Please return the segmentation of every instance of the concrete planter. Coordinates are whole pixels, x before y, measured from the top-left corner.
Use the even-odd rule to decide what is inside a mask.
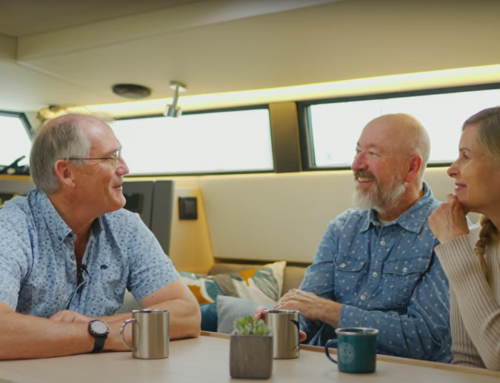
[[[267,379],[271,376],[273,360],[273,339],[272,335],[263,336],[253,335],[230,335],[230,376],[233,378],[244,378]]]

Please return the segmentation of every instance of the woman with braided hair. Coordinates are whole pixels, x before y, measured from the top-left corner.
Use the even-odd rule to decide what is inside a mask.
[[[455,179],[455,195],[448,195],[447,201],[432,213],[429,219],[430,228],[441,244],[436,247],[435,251],[449,280],[453,363],[496,370],[500,370],[500,239],[499,231],[500,225],[500,107],[484,110],[470,117],[463,125],[459,148],[459,157],[448,170],[448,175]],[[469,212],[476,212],[482,214],[480,222],[468,229],[465,216]]]

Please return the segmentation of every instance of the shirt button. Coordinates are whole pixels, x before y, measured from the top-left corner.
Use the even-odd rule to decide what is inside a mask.
[[[402,269],[403,273],[406,273],[407,272],[407,268],[406,267]]]
[[[344,268],[346,266],[345,263],[343,263],[339,266],[342,268]]]
[[[386,242],[383,240],[379,243],[383,246],[385,246]]]
[[[360,298],[361,300],[365,300],[366,298],[366,296],[365,295],[361,295]]]
[[[378,276],[377,272],[373,272],[372,276],[375,278]]]

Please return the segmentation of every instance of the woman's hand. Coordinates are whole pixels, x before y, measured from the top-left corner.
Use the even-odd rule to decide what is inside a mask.
[[[447,197],[447,202],[440,205],[429,217],[429,225],[431,230],[440,243],[443,243],[456,237],[469,234],[466,218],[466,213],[467,213],[458,200],[456,196],[449,194]]]

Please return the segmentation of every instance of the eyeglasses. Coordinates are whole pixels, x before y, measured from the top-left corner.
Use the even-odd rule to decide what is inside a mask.
[[[107,161],[114,167],[118,164],[119,160],[121,157],[121,150],[118,150],[110,155],[109,157],[71,157],[66,160],[72,160],[76,161],[78,160],[82,161],[87,160],[98,160]]]

